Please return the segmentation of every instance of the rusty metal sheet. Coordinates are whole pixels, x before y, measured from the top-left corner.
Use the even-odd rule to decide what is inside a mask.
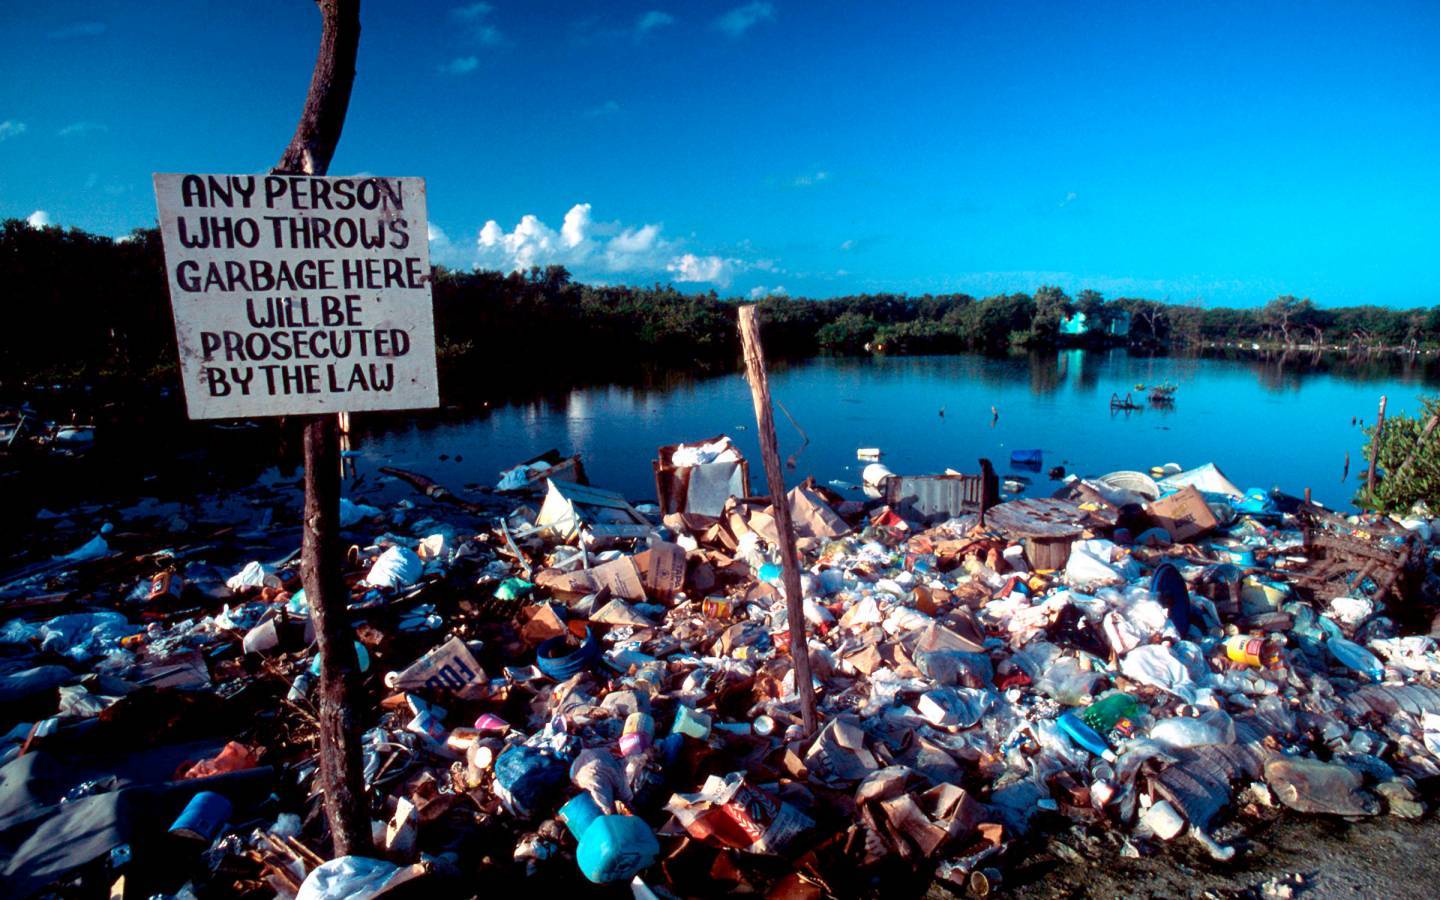
[[[908,506],[923,517],[942,515],[954,517],[967,513],[980,512],[983,487],[983,476],[962,474],[917,476],[903,475],[890,476],[885,481],[885,501],[896,508]]]

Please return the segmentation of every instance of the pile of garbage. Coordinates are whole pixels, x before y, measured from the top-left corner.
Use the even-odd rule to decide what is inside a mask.
[[[1101,853],[1139,857],[1193,839],[1220,865],[1244,853],[1246,828],[1282,814],[1421,817],[1440,772],[1440,653],[1429,622],[1440,604],[1440,524],[1424,507],[1403,518],[1338,514],[1274,491],[1240,491],[1214,466],[1066,480],[1055,496],[1002,502],[967,475],[891,476],[867,497],[845,497],[811,480],[790,490],[818,729],[805,732],[771,499],[750,497],[748,467],[722,437],[660,449],[656,504],[640,504],[583,483],[583,468],[553,454],[506,473],[504,491],[455,495],[419,476],[374,478],[342,504],[349,606],[364,683],[352,713],[362,722],[363,783],[373,825],[374,852],[333,859],[318,784],[317,654],[298,561],[296,485],[268,485],[242,496],[44,514],[35,540],[78,547],[0,577],[0,855],[8,894],[110,891],[112,896],[366,897],[407,890],[475,891],[474,885],[606,883],[648,898],[754,890],[788,898],[858,894],[939,880],[983,895],[1047,834],[1084,834]]]

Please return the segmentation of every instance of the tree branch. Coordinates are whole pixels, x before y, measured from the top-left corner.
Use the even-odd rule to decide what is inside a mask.
[[[306,101],[295,132],[274,171],[278,173],[322,175],[326,173],[342,131],[355,76],[360,29],[359,0],[315,0],[322,14],[323,31]]]

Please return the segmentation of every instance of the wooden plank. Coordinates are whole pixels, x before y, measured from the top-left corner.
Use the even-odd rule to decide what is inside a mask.
[[[995,506],[987,512],[987,525],[1017,537],[1040,538],[1056,538],[1075,537],[1083,532],[1086,513],[1078,506],[1067,501],[1050,498],[1024,498]]]

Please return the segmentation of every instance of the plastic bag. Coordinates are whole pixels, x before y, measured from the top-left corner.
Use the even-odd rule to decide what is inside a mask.
[[[344,856],[324,862],[308,874],[296,895],[296,900],[368,900],[423,873],[424,869],[419,867],[401,868],[390,862],[357,856]]]
[[[1197,695],[1193,677],[1184,663],[1173,654],[1169,648],[1159,644],[1153,644],[1136,648],[1120,659],[1120,668],[1122,673],[1133,680],[1159,688],[1189,703],[1196,702]]]
[[[917,711],[934,725],[946,727],[971,728],[995,705],[995,694],[982,689],[956,688],[930,690],[922,695],[917,703]]]
[[[339,525],[343,528],[349,528],[366,519],[378,517],[383,511],[376,507],[364,504],[357,504],[347,498],[342,497],[339,502]]]
[[[1285,805],[1300,812],[1353,816],[1375,815],[1380,809],[1379,801],[1362,788],[1363,778],[1361,774],[1342,765],[1306,758],[1284,757],[1267,762],[1264,772],[1266,782]]]
[[[368,586],[386,588],[395,588],[406,587],[415,583],[423,573],[424,563],[415,552],[398,545],[389,548],[377,558],[365,578],[363,583]]]
[[[243,567],[241,571],[226,581],[226,586],[233,592],[238,593],[248,588],[256,588],[268,586],[280,587],[279,579],[275,576],[272,568],[258,561],[252,561]]]
[[[1036,689],[1057,701],[1068,706],[1078,706],[1086,699],[1093,695],[1098,686],[1105,684],[1106,678],[1102,673],[1082,669],[1077,659],[1070,657],[1064,657],[1046,667],[1034,684]]]
[[[1065,568],[1065,579],[1070,585],[1086,589],[1108,584],[1115,584],[1125,580],[1124,567],[1111,563],[1116,546],[1113,542],[1101,539],[1086,540],[1078,540],[1072,543],[1071,553]]]
[[[1234,723],[1226,713],[1217,709],[1205,710],[1199,717],[1179,716],[1162,720],[1150,729],[1149,738],[1171,749],[1179,749],[1211,745],[1229,745],[1235,742]]]
[[[529,818],[552,805],[567,781],[569,769],[564,760],[554,755],[523,744],[513,744],[501,752],[494,764],[494,781],[495,791],[508,811],[521,818]]]

